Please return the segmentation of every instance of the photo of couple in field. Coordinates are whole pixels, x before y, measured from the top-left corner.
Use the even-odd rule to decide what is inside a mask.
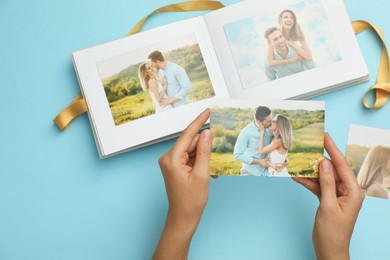
[[[351,125],[349,129],[348,140],[346,150],[346,157],[357,179],[360,188],[363,189],[366,195],[386,199],[390,199],[390,130],[369,127],[357,125]]]
[[[324,103],[317,101],[272,101],[240,100],[235,99],[231,100],[214,100],[211,108],[210,127],[213,136],[212,151],[210,162],[211,175],[254,176],[285,177],[301,177],[314,178],[318,177],[318,165],[323,157],[324,147]]]
[[[198,45],[194,34],[192,34],[173,39],[168,39],[158,44],[146,46],[141,49],[136,50],[98,62],[97,66],[111,112],[115,125],[119,125],[151,115],[162,112],[188,104],[192,102],[209,98],[215,95],[202,54]]]
[[[231,52],[244,89],[256,86],[262,83],[293,75],[311,69],[342,60],[332,35],[325,10],[320,0],[307,0],[300,2],[296,2],[282,8],[272,8],[264,9],[256,15],[233,22],[224,26],[225,33],[228,40]]]

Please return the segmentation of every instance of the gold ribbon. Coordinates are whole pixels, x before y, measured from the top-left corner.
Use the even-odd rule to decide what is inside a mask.
[[[355,34],[359,34],[361,32],[372,28],[380,38],[382,42],[383,46],[377,75],[376,82],[374,86],[370,87],[364,95],[363,99],[363,103],[366,108],[373,109],[377,110],[384,106],[388,98],[388,94],[390,93],[390,81],[389,60],[387,48],[382,30],[377,26],[373,24],[362,20],[352,21],[352,24]],[[367,96],[371,91],[375,91],[375,101],[373,105],[369,105],[367,102]]]
[[[145,22],[151,15],[163,12],[186,12],[191,11],[212,10],[216,10],[221,8],[225,6],[221,3],[216,1],[209,1],[206,0],[202,1],[191,1],[168,5],[157,9],[148,15],[141,19],[141,21],[126,35],[128,36],[136,33],[140,31],[141,28]]]
[[[82,96],[80,92],[78,94],[68,107],[67,107],[54,118],[54,122],[61,131],[65,130],[74,119],[83,113],[88,111],[87,105],[85,100]]]
[[[351,22],[356,35],[357,34],[372,27],[382,40],[383,46],[376,82],[376,84],[369,89],[365,94],[363,99],[363,103],[366,108],[373,109],[380,109],[386,102],[390,91],[389,74],[390,76],[389,67],[389,59],[383,33],[381,29],[375,25],[365,21],[360,20]],[[194,0],[165,6],[157,9],[148,15],[141,19],[127,35],[128,36],[139,32],[145,22],[151,15],[163,12],[182,12],[208,10],[216,10],[225,6],[218,1],[200,0]],[[77,117],[88,110],[86,102],[82,97],[81,93],[79,93],[69,106],[59,113],[54,120],[54,122],[60,130],[66,129],[69,124]],[[372,106],[368,105],[366,101],[368,93],[375,90],[376,95],[375,102]]]
[[[218,1],[200,0],[191,1],[168,5],[157,9],[148,15],[141,19],[127,35],[128,36],[139,32],[146,20],[152,15],[157,13],[166,12],[186,12],[191,11],[212,10],[216,10],[220,8],[224,7],[224,5]],[[55,117],[54,122],[61,131],[65,130],[74,119],[80,115],[89,110],[85,101],[80,92],[68,107],[67,107]]]

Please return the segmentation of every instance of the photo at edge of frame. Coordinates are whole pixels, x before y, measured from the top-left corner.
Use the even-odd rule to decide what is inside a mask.
[[[312,178],[317,178],[319,164],[323,157],[324,149],[324,120],[325,116],[324,103],[319,101],[279,101],[235,100],[220,100],[216,99],[211,106],[210,127],[213,136],[212,151],[210,162],[210,175],[237,176],[297,177]]]
[[[365,195],[385,199],[390,199],[390,130],[357,125],[350,125],[348,136],[348,140],[346,148],[346,158],[356,177],[360,188],[364,190]]]

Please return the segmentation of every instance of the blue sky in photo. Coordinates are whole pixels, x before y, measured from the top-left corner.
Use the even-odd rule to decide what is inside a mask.
[[[266,58],[268,48],[268,44],[263,35],[266,29],[270,27],[278,27],[278,16],[284,9],[291,9],[297,15],[297,20],[301,27],[312,53],[314,61],[318,67],[342,60],[330,29],[328,19],[320,0],[308,0],[299,2],[280,8],[273,8],[261,11],[256,15],[233,22],[224,26],[225,33],[244,89],[255,86],[268,81],[264,73],[264,65]]]

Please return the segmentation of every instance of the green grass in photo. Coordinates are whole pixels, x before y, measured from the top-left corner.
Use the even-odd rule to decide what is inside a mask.
[[[213,153],[211,154],[210,163],[210,171],[211,175],[229,175],[233,176],[236,175],[240,175],[241,163],[234,160],[233,155],[234,154],[228,153]]]
[[[288,172],[292,176],[299,177],[303,177],[314,178],[318,177],[318,164],[323,157],[323,153],[289,153],[288,156],[289,164],[287,167]]]
[[[116,101],[110,103],[110,107],[114,121],[115,125],[119,125],[148,115],[154,114],[155,108],[151,100],[150,96],[148,92],[142,92],[132,96],[127,96],[123,98]]]

